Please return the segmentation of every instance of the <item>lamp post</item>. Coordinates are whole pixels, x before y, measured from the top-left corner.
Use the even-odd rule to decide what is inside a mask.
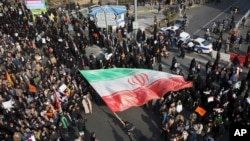
[[[137,4],[137,0],[134,0],[134,11],[135,21],[138,22],[138,13]]]
[[[134,22],[135,24],[133,25],[134,31],[135,33],[134,32],[135,38],[137,36],[138,22],[138,13],[137,4],[137,0],[134,0],[134,15],[135,19]],[[134,28],[135,25],[137,26],[135,27]]]

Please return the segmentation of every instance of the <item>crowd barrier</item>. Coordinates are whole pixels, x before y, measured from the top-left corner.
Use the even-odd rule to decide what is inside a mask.
[[[220,52],[220,60],[228,62],[230,62],[230,54],[225,54],[227,53]],[[212,58],[216,59],[217,55],[217,51],[212,51]]]
[[[246,60],[246,56],[245,55],[241,55],[234,53],[228,54],[221,52],[220,53],[220,60],[228,62],[232,62],[237,55],[240,61],[240,64],[243,65],[245,64]],[[217,51],[212,51],[212,58],[216,59],[217,55]]]
[[[239,59],[240,60],[240,64],[243,65],[244,65],[246,60],[246,56],[242,55],[240,55],[238,56],[238,54],[234,53],[231,53],[230,56],[230,62],[231,60],[232,62],[237,55]]]
[[[246,19],[248,17],[250,13],[250,9],[244,14],[246,15],[242,16],[240,20],[236,23],[235,28],[238,29],[242,22],[242,20],[245,16]]]

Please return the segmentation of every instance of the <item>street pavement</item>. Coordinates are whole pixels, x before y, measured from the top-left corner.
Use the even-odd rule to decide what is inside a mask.
[[[214,22],[220,22],[227,17],[230,18],[230,10],[229,10],[232,6],[236,5],[240,7],[240,11],[239,12],[235,17],[235,22],[238,22],[245,13],[249,10],[249,6],[245,4],[249,1],[247,0],[236,0],[238,1],[232,0],[221,0],[223,1],[219,4],[215,5],[214,3],[210,3],[202,5],[196,5],[191,8],[187,9],[186,11],[189,22],[187,29],[186,27],[186,32],[190,33],[191,35],[195,35],[203,37],[205,33],[205,29],[210,27],[213,21]],[[149,26],[154,24],[154,18],[153,18],[156,14],[158,22],[166,17],[160,13],[156,12],[145,12],[147,10],[145,10],[143,10],[145,11],[140,13],[138,13],[138,18],[139,28],[144,29]],[[192,52],[188,53],[187,52],[185,59],[191,60],[193,57],[197,58],[200,62],[204,63],[210,60],[214,61],[213,60],[210,55],[199,54]],[[234,52],[241,53],[245,53],[247,48],[245,44],[243,44],[241,50],[231,50]],[[243,30],[240,29],[238,32],[238,35],[243,35],[243,37],[245,37],[247,25],[246,28]],[[172,47],[171,52],[173,56],[177,55],[179,53],[177,49]],[[223,39],[226,39],[229,35],[226,33],[223,34]],[[142,9],[143,7],[138,6],[138,9]],[[154,6],[154,9],[157,10],[157,6]],[[144,8],[148,10],[149,5],[148,7]],[[131,9],[133,9],[133,6],[131,6]],[[215,36],[217,35],[212,35]]]
[[[227,1],[223,0],[222,3],[217,5],[211,4],[196,6],[187,11],[187,13],[189,20],[189,24],[186,31],[192,34],[203,36],[205,28],[210,25],[214,21],[221,20],[229,15],[229,7],[237,3],[240,8],[240,13],[236,16],[236,20],[240,19],[248,9],[249,6],[245,4],[248,0],[237,0],[239,1],[229,0]],[[93,102],[93,114],[89,115],[86,115],[87,120],[87,130],[89,133],[93,131],[96,133],[97,137],[100,141],[128,141],[129,139],[127,135],[123,131],[120,125],[119,121],[107,107],[103,105],[97,105]],[[159,115],[155,114],[153,111],[142,106],[143,107],[137,107],[131,108],[122,112],[117,113],[120,117],[133,123],[136,127],[136,132],[134,136],[134,141],[140,141],[139,138],[143,137],[150,138],[151,136],[155,136],[157,141],[161,141],[161,138],[159,136],[160,132],[160,120]],[[205,65],[208,60],[214,61],[211,56],[204,54],[199,54],[192,52],[187,52],[184,60],[177,57],[177,61],[181,64],[180,67],[183,71],[186,76],[188,72],[185,70],[188,70],[191,59],[195,58],[202,64],[201,75],[205,75]],[[154,11],[140,10],[144,12],[138,12],[138,19],[140,28],[145,28],[153,24],[153,19],[154,15],[157,15],[158,20],[164,18],[163,14],[159,14]],[[172,61],[173,56],[178,56],[179,53],[176,47],[170,47],[171,55],[168,59],[163,59],[163,71],[169,72],[170,65]],[[97,46],[93,46],[86,49],[87,54],[93,53],[97,56],[102,50]],[[246,32],[250,27],[250,20],[248,16],[246,23],[245,29],[239,28],[238,34],[245,36]],[[247,45],[244,43],[241,50],[236,52],[245,52]],[[248,69],[244,67],[244,72],[242,76],[245,77]],[[222,62],[221,65],[226,66],[229,62]],[[89,141],[89,135],[87,132],[86,136],[86,140]],[[228,140],[228,135],[223,139],[226,141]],[[157,63],[154,68],[157,69]]]
[[[238,54],[245,55],[249,46],[250,46],[250,44],[248,44],[246,43],[246,39],[247,31],[250,31],[250,14],[247,18],[246,16],[246,20],[244,28],[241,26],[239,26],[238,30],[238,34],[239,36],[242,35],[244,39],[244,41],[240,50],[234,50],[232,51]]]

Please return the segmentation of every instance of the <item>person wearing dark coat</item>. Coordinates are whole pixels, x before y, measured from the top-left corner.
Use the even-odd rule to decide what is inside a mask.
[[[162,69],[162,64],[159,64],[158,67],[158,71],[162,71],[163,67]]]
[[[237,55],[233,60],[233,65],[236,66],[240,65],[239,55]]]
[[[180,52],[181,50],[181,53],[179,57],[181,57],[183,60],[185,57],[185,51],[184,47],[181,47]]]
[[[191,61],[189,69],[189,72],[194,71],[195,71],[196,67],[196,61],[194,57]]]
[[[246,81],[249,82],[250,82],[250,69],[249,69],[247,74]]]
[[[92,132],[90,137],[90,141],[98,141],[98,138],[97,140],[95,132]]]
[[[244,92],[245,91],[247,82],[245,78],[244,80],[241,81],[240,90],[239,92],[240,94]]]
[[[218,126],[218,130],[217,131],[219,132],[215,132],[215,140],[218,141],[222,141],[223,140],[223,136],[225,132],[225,126],[224,128],[223,124],[219,124]]]
[[[86,123],[87,119],[82,117],[80,114],[77,118],[77,127],[79,131],[83,131],[86,132]]]
[[[175,57],[173,57],[172,62],[172,66],[171,64],[170,70],[173,70],[175,67],[175,63],[176,65],[177,61]]]

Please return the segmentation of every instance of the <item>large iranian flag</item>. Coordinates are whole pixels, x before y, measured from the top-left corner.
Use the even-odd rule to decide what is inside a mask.
[[[155,99],[161,98],[165,94],[170,91],[177,91],[185,88],[192,87],[192,82],[186,82],[182,76],[158,71],[143,69],[138,69],[116,68],[111,69],[89,70],[80,70],[81,73],[86,79],[90,84],[102,98],[109,108],[114,112],[122,111],[134,106],[139,106],[145,103],[150,100]]]

